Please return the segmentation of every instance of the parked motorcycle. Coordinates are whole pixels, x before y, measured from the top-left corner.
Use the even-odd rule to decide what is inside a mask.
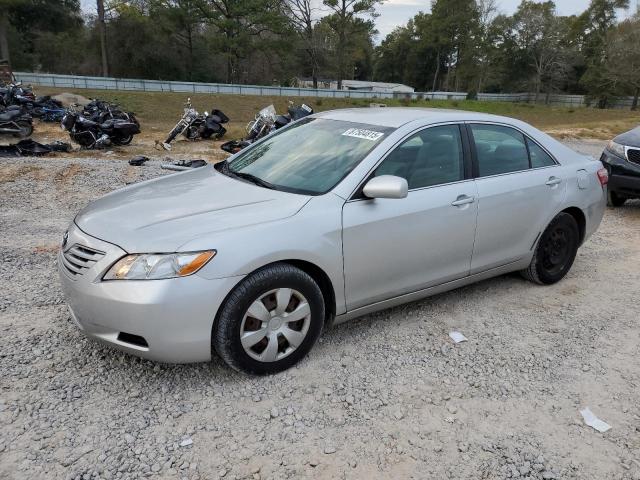
[[[297,106],[290,102],[287,115],[278,115],[273,105],[264,108],[258,112],[253,120],[246,126],[247,135],[244,139],[238,140],[232,140],[221,145],[222,149],[230,153],[236,153],[256,141],[272,132],[309,115],[313,114],[313,109],[307,105],[303,104]]]
[[[13,106],[11,105],[22,107],[26,112],[43,121],[50,122],[55,122],[60,121],[66,112],[66,110],[60,102],[48,96],[42,96],[36,97],[31,87],[23,87],[21,83],[7,85],[6,87],[0,88],[0,105]]]
[[[60,122],[67,112],[60,101],[53,99],[49,96],[40,96],[42,97],[37,97],[31,111],[33,116],[38,118],[42,121],[49,122]]]
[[[19,106],[10,106],[0,112],[0,134],[10,134],[16,137],[23,138],[30,136],[33,131],[32,117]]]
[[[205,111],[204,114],[199,114],[196,109],[192,107],[191,100],[192,99],[188,98],[183,115],[170,132],[167,138],[161,145],[167,150],[171,149],[170,144],[177,136],[181,134],[189,140],[195,140],[200,138],[207,139],[212,137],[216,139],[220,138],[227,132],[223,125],[230,120],[221,110],[213,109],[211,113]]]
[[[94,99],[86,105],[85,105],[82,111],[82,115],[86,118],[95,122],[102,123],[110,119],[115,119],[130,120],[133,113],[124,111],[118,106],[119,105],[96,99]]]
[[[69,111],[63,118],[61,124],[63,129],[69,132],[70,138],[75,142],[88,149],[108,147],[114,145],[121,146],[130,144],[134,135],[140,133],[140,127],[138,122],[131,113],[129,120],[119,119],[110,119],[100,123],[88,119],[74,111]]]

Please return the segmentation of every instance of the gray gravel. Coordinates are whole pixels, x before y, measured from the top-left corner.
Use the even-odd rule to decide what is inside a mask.
[[[220,362],[181,366],[158,364],[125,355],[85,339],[72,324],[62,299],[55,270],[55,251],[68,221],[88,200],[122,185],[161,174],[158,162],[134,168],[121,161],[45,158],[0,160],[0,479],[136,479],[140,478],[263,479],[309,478],[628,479],[640,480],[640,337],[638,295],[640,288],[640,201],[608,212],[600,230],[580,251],[574,268],[563,282],[553,287],[537,287],[512,274],[412,304],[374,314],[327,331],[313,351],[298,367],[273,377],[253,378],[234,373]],[[614,428],[603,435],[584,425],[578,410],[586,406]],[[469,340],[456,346],[447,335],[452,330],[460,330]],[[596,156],[602,144],[570,144]]]

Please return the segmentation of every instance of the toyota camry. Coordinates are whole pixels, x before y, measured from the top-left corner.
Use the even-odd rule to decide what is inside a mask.
[[[73,320],[86,335],[124,351],[161,362],[208,361],[215,353],[236,370],[254,374],[276,373],[295,364],[310,351],[324,328],[371,312],[412,301],[508,272],[520,271],[527,280],[547,286],[561,280],[571,268],[580,245],[598,228],[604,212],[607,171],[600,162],[580,155],[530,125],[514,119],[470,112],[412,108],[365,108],[322,112],[288,125],[220,163],[162,177],[117,190],[93,202],[80,211],[67,230],[58,258],[60,277]]]

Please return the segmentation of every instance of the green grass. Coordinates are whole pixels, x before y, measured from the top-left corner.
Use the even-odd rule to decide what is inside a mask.
[[[183,104],[190,95],[193,104],[199,111],[210,110],[216,107],[226,113],[231,119],[227,138],[241,137],[244,133],[244,127],[254,116],[257,111],[270,104],[274,104],[278,112],[286,111],[288,100],[307,103],[317,111],[321,111],[341,108],[368,107],[370,103],[383,103],[389,106],[397,106],[459,109],[507,116],[520,119],[559,137],[566,136],[608,138],[630,129],[640,124],[640,113],[627,110],[603,110],[588,108],[553,107],[523,103],[487,102],[464,100],[432,100],[376,99],[342,99],[307,97],[287,97],[193,94],[184,93],[112,91],[35,87],[37,94],[54,94],[64,92],[70,92],[93,98],[99,98],[117,103],[136,113],[142,123],[163,129],[172,126],[182,114]]]

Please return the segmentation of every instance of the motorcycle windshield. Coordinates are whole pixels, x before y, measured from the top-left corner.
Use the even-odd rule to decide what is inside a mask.
[[[261,117],[271,121],[275,120],[276,112],[274,105],[268,105],[270,106],[266,107],[259,111],[258,115]]]

